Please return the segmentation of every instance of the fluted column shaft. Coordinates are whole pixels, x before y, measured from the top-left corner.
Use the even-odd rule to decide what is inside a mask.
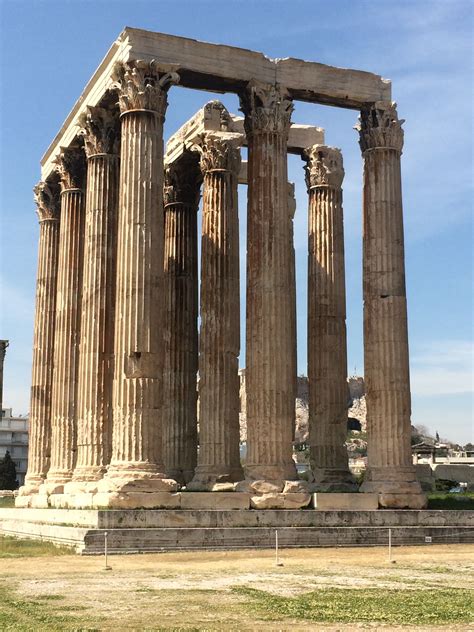
[[[197,460],[197,382],[198,360],[198,270],[197,219],[200,185],[200,175],[196,164],[170,166],[165,173],[165,203],[164,272],[165,322],[164,332],[165,344],[165,363],[163,379],[163,458],[167,475],[181,483],[187,483],[192,479]]]
[[[119,141],[118,126],[118,115],[101,108],[90,108],[82,122],[88,166],[86,195],[84,260],[80,362],[78,396],[77,462],[73,481],[93,481],[101,478],[110,459],[112,422],[112,401],[116,258],[116,237],[119,165],[118,148]]]
[[[170,75],[161,75],[153,62],[149,63],[137,61],[119,65],[116,71],[116,85],[119,91],[121,115],[121,155],[117,259],[116,309],[115,318],[115,365],[113,399],[114,407],[112,458],[104,484],[111,484],[110,490],[125,487],[128,481],[143,479],[143,491],[153,491],[151,481],[164,478],[164,468],[162,460],[162,425],[161,421],[163,350],[163,191],[163,124],[167,101],[166,88],[171,79]]]
[[[42,181],[35,188],[35,195],[38,211],[40,232],[39,237],[35,316],[33,347],[32,379],[29,426],[28,467],[23,493],[36,492],[46,477],[50,463],[51,423],[51,393],[52,387],[56,305],[60,219],[59,185]]]
[[[367,404],[368,470],[363,487],[364,491],[378,491],[382,506],[418,508],[425,503],[412,463],[411,448],[411,409],[404,255],[404,243],[400,159],[403,143],[403,131],[394,104],[379,103],[361,112],[360,143],[364,158],[363,237],[364,346],[365,379]]]
[[[79,348],[81,332],[81,309],[83,262],[85,158],[82,150],[64,149],[59,158],[59,170],[61,177],[61,213],[56,310],[52,404],[51,462],[46,481],[52,485],[51,491],[62,492],[61,486],[71,478],[75,463],[77,431],[77,395]]]
[[[239,393],[238,358],[240,350],[239,235],[237,181],[240,163],[240,153],[236,141],[209,134],[202,139],[201,152],[201,168],[204,178],[201,261],[201,319],[199,361],[199,396],[200,400],[198,464],[193,484],[206,486],[215,483],[241,480],[244,476],[240,465],[239,442],[239,414],[240,402]]]
[[[341,491],[353,485],[348,466],[348,456],[345,444],[347,432],[347,406],[348,400],[347,369],[346,309],[345,286],[343,215],[341,186],[344,174],[341,150],[321,145],[316,145],[307,149],[305,153],[307,159],[306,176],[309,197],[308,288],[308,339],[309,425],[310,458],[316,489],[323,491]]]
[[[246,477],[252,479],[291,479],[297,477],[292,455],[292,445],[295,417],[295,362],[293,357],[296,352],[293,338],[294,292],[291,286],[292,256],[290,244],[292,224],[288,211],[287,144],[292,105],[286,94],[276,86],[265,86],[250,84],[241,99],[248,142],[248,218],[247,249],[247,319],[246,342],[247,420],[247,448]]]

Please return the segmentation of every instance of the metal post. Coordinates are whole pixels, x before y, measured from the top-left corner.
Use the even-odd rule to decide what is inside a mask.
[[[104,533],[104,549],[105,561],[105,565],[104,570],[112,570],[111,568],[108,564],[108,533],[106,530]]]
[[[389,563],[395,563],[395,560],[392,559],[392,530],[390,527],[388,530],[388,559]]]
[[[283,566],[283,564],[279,559],[278,537],[278,532],[276,529],[275,534],[275,562],[276,566]]]

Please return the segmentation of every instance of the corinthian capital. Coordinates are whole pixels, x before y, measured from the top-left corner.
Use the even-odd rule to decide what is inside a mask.
[[[221,171],[229,171],[238,174],[241,159],[240,154],[240,146],[243,140],[240,134],[222,133],[207,133],[200,136],[194,147],[200,154],[200,167],[203,174],[210,172]]]
[[[40,181],[33,189],[34,193],[35,202],[37,206],[37,212],[40,222],[47,221],[58,221],[60,214],[60,195],[59,186],[57,183],[44,181]]]
[[[170,86],[179,82],[179,76],[174,70],[174,66],[163,67],[154,60],[149,62],[142,60],[134,60],[127,62],[119,63],[115,66],[113,76],[113,88],[118,90],[120,110],[122,114],[131,110],[145,110],[154,111],[159,115],[164,117],[167,105],[167,92]]]
[[[60,177],[61,191],[65,191],[71,189],[84,189],[85,185],[86,171],[86,166],[84,150],[81,148],[70,148],[62,147],[59,155],[56,159],[57,171]]]
[[[303,155],[306,160],[305,173],[306,183],[308,190],[320,186],[327,186],[335,188],[340,188],[344,177],[343,161],[340,149],[323,145],[313,145],[305,150]]]
[[[189,161],[178,161],[173,163],[165,168],[164,187],[164,205],[180,204],[197,207],[199,200],[201,179],[199,169],[196,163],[189,164]]]
[[[101,154],[118,154],[119,150],[120,136],[120,125],[118,113],[108,109],[99,107],[88,107],[87,112],[82,115],[79,121],[80,133],[84,139],[84,145],[86,154],[88,158],[94,155]]]
[[[245,115],[244,127],[247,135],[262,132],[270,132],[283,134],[288,136],[291,120],[291,116],[293,109],[293,105],[287,90],[283,88],[278,84],[265,84],[251,80],[240,97],[241,110]]]
[[[404,119],[399,120],[395,102],[377,102],[371,106],[362,109],[360,114],[359,121],[355,128],[359,133],[359,142],[362,153],[370,149],[383,148],[390,148],[401,152],[403,147],[404,133],[402,126]]]

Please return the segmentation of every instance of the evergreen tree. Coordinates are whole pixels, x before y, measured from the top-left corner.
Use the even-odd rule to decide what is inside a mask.
[[[10,490],[14,490],[18,488],[18,484],[15,464],[11,458],[9,451],[6,451],[4,458],[0,460],[0,489]]]

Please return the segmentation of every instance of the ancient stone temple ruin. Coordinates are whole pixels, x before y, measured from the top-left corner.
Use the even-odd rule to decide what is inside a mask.
[[[273,60],[255,52],[134,29],[126,28],[104,58],[43,158],[41,180],[35,189],[40,227],[30,426],[29,472],[15,504],[20,507],[93,508],[298,508],[310,505],[312,492],[356,491],[344,446],[347,424],[345,289],[342,190],[344,172],[341,151],[325,144],[323,129],[291,122],[294,100],[359,110],[358,135],[364,162],[363,247],[364,346],[367,393],[368,471],[360,492],[375,496],[380,507],[421,508],[426,504],[412,464],[410,445],[410,397],[400,164],[404,135],[388,81],[372,74],[288,58]],[[293,455],[296,383],[296,293],[293,236],[294,195],[287,170],[287,152],[302,156],[308,193],[308,364],[311,464],[310,482],[298,480]],[[246,309],[247,456],[242,468],[239,452],[239,378],[240,328],[238,183],[247,184]],[[217,101],[210,102],[171,137],[164,152],[163,130],[168,90],[181,87],[238,94],[243,117],[232,115]],[[198,236],[197,213],[202,195],[202,228]],[[200,279],[198,275],[198,239],[201,243]],[[240,158],[243,146],[247,147],[247,163]]]

